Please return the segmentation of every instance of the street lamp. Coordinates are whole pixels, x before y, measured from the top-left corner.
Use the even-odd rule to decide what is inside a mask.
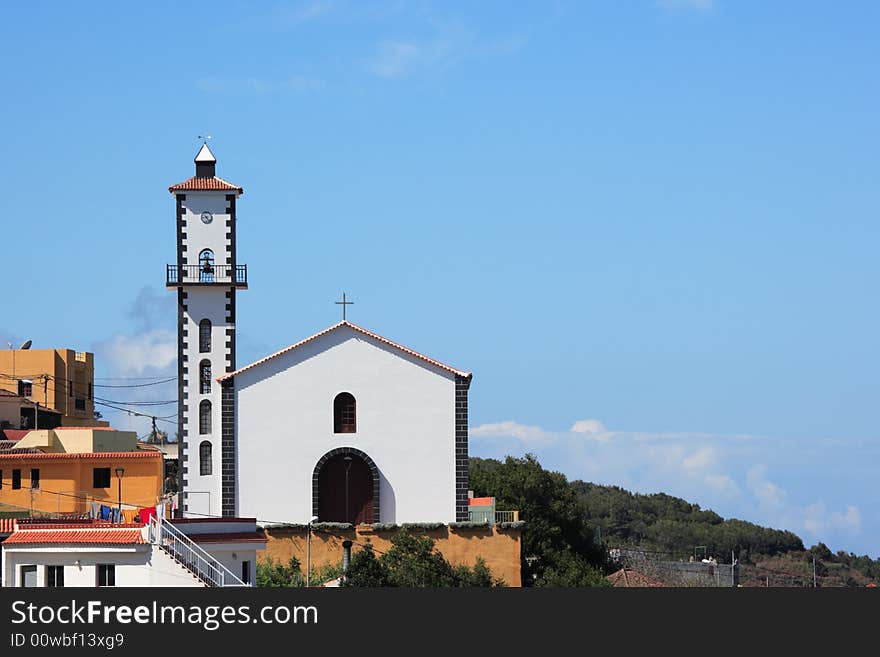
[[[312,516],[309,521],[307,528],[307,555],[306,578],[306,588],[310,587],[310,551],[311,537],[312,523],[317,522],[318,520],[318,516]]]
[[[121,515],[122,504],[121,500],[122,496],[122,479],[125,471],[123,467],[115,467],[115,473],[118,479],[118,507]]]
[[[349,473],[352,463],[352,457],[347,455],[342,459],[346,462],[345,481],[345,515],[344,522],[350,522],[349,513]]]

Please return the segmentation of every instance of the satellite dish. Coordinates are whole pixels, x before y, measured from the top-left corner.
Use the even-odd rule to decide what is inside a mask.
[[[26,350],[30,348],[32,344],[32,340],[28,339],[21,345],[20,349],[22,350]]]

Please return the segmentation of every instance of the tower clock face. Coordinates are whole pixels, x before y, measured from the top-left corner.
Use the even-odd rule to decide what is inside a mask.
[[[212,222],[213,218],[213,217],[212,213],[208,211],[205,211],[201,213],[201,221],[206,224],[210,224]]]

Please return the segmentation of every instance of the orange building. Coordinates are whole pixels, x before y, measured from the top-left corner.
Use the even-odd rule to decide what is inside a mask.
[[[163,478],[163,457],[159,451],[134,451],[130,452],[68,453],[0,453],[0,504],[15,510],[31,510],[46,513],[87,513],[92,501],[115,507],[120,499],[120,484],[123,508],[149,507],[156,504],[160,497]]]
[[[87,352],[78,352],[68,349],[0,349],[0,389],[14,393],[45,408],[52,409],[62,414],[61,423],[66,426],[108,426],[107,422],[94,420],[94,354]],[[30,426],[21,428],[34,428]]]
[[[13,439],[0,442],[0,506],[7,510],[49,513],[86,513],[93,501],[115,507],[120,502],[120,482],[123,508],[149,507],[156,504],[162,492],[164,463],[161,451],[141,449],[134,432],[120,431],[102,427],[60,427],[53,429],[25,431],[3,431],[4,435]]]

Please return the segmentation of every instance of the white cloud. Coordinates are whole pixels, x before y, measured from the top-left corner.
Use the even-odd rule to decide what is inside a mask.
[[[758,464],[751,467],[747,473],[747,484],[749,489],[757,500],[759,504],[768,509],[779,509],[785,504],[787,496],[787,492],[772,482],[766,479],[766,466],[762,464]]]
[[[815,537],[833,530],[841,530],[851,533],[857,533],[861,528],[861,513],[857,506],[847,505],[845,512],[835,511],[829,513],[824,502],[818,502],[804,509],[803,525],[806,531]]]
[[[513,421],[503,421],[496,423],[484,424],[470,429],[470,436],[474,438],[486,438],[490,439],[503,438],[512,438],[524,443],[548,443],[556,440],[557,434],[543,430],[539,427],[520,424]]]
[[[577,434],[583,438],[603,442],[607,442],[614,434],[607,430],[601,421],[593,419],[577,420],[569,430],[572,433]]]
[[[95,345],[96,359],[115,375],[126,377],[135,377],[143,375],[149,375],[168,370],[172,364],[176,364],[177,356],[177,335],[163,329],[154,329],[146,332],[132,335],[117,334]]]
[[[706,11],[711,10],[714,6],[714,0],[657,0],[657,5],[666,9],[679,10],[683,9],[687,10]]]

